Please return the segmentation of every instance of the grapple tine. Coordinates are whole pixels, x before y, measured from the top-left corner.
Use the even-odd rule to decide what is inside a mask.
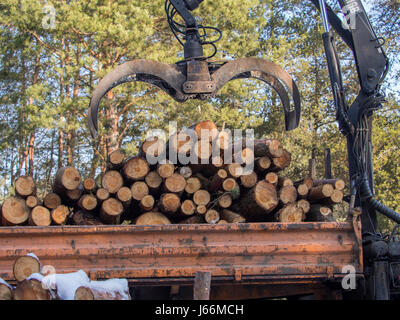
[[[293,130],[297,128],[299,124],[301,115],[301,101],[299,92],[296,84],[288,73],[279,66],[271,62],[262,59],[250,58],[243,58],[232,61],[226,63],[213,73],[212,78],[216,84],[216,91],[220,90],[226,83],[232,80],[243,78],[253,78],[261,80],[267,83],[275,90],[276,90],[282,102],[285,116],[285,125],[287,131]],[[291,106],[290,99],[288,93],[289,92],[293,101],[293,109]]]
[[[181,102],[187,99],[184,93],[182,93],[181,89],[186,78],[176,65],[171,65],[149,60],[133,60],[120,65],[114,69],[104,77],[94,91],[90,102],[88,115],[90,132],[93,138],[97,138],[98,134],[98,109],[101,99],[113,88],[123,83],[135,81],[140,81],[149,83],[158,86],[176,100]]]

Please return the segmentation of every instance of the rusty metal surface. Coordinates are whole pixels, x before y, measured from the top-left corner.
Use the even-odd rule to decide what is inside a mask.
[[[359,243],[351,223],[302,223],[298,224],[260,223],[257,224],[136,226],[100,226],[82,227],[78,226],[50,227],[8,227],[0,228],[0,277],[6,280],[13,280],[12,266],[16,257],[33,252],[39,257],[43,265],[53,265],[58,273],[73,272],[83,268],[92,278],[127,278],[132,282],[147,280],[166,283],[170,280],[188,281],[192,283],[196,271],[211,271],[214,280],[223,279],[230,281],[252,281],[262,283],[266,281],[283,282],[312,282],[316,280],[340,277],[343,266],[351,264],[356,268],[357,273],[363,273]]]

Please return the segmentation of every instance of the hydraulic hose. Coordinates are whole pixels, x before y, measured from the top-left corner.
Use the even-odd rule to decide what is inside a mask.
[[[393,210],[387,207],[377,200],[375,198],[371,190],[368,179],[365,175],[361,182],[360,189],[360,193],[362,198],[366,200],[368,204],[369,204],[376,210],[390,219],[394,221],[399,224],[400,224],[400,214],[399,214]]]

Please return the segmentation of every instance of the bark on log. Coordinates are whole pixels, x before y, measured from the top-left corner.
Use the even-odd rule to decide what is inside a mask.
[[[245,223],[246,221],[246,219],[241,215],[230,210],[227,210],[225,209],[221,211],[221,218],[229,223]]]
[[[62,225],[66,224],[66,223],[68,216],[70,213],[69,208],[64,205],[59,205],[59,206],[51,211],[51,216],[52,220],[55,225]]]
[[[36,279],[28,279],[30,280],[25,280],[19,284],[17,286],[12,292],[12,299],[15,300],[50,300],[51,296],[49,290],[43,288],[42,282]]]
[[[11,197],[6,199],[3,204],[1,208],[1,224],[4,226],[18,226],[26,224],[29,218],[30,210],[27,206],[24,199],[15,197]]]
[[[177,213],[181,205],[180,197],[173,193],[165,193],[160,197],[159,202],[159,207],[162,212],[168,214],[172,214]]]
[[[164,225],[171,224],[171,222],[166,216],[161,213],[157,212],[147,212],[138,217],[135,224],[138,225]]]
[[[76,289],[74,297],[75,300],[107,300],[111,301],[118,300],[131,300],[128,287],[127,285],[123,285],[118,284],[124,280],[116,279],[110,279],[103,281],[92,281],[87,285],[79,287]],[[119,283],[115,283],[116,280]],[[116,284],[118,285],[116,288]]]
[[[16,259],[13,266],[13,275],[15,280],[19,282],[23,281],[30,276],[35,273],[40,273],[41,266],[40,263],[39,259],[33,254],[26,254],[28,255],[21,256]]]
[[[220,215],[218,211],[212,209],[207,211],[204,217],[205,221],[209,224],[216,224],[220,219]]]
[[[193,196],[193,200],[196,205],[202,205],[207,206],[211,199],[210,193],[208,191],[204,190],[198,190]]]
[[[259,181],[255,187],[248,192],[245,196],[241,198],[240,202],[241,206],[241,212],[249,217],[261,217],[266,216],[270,213],[278,206],[279,202],[277,193],[275,187],[271,184],[265,181]]]
[[[34,181],[32,177],[30,176],[21,176],[16,179],[15,184],[15,191],[17,195],[23,198],[25,198],[31,195],[35,195],[36,193],[36,186]]]
[[[77,211],[73,214],[72,219],[72,221],[74,225],[87,226],[103,225],[103,223],[96,217],[89,213],[88,213],[81,211]]]
[[[122,203],[118,200],[114,198],[109,198],[102,203],[100,211],[100,217],[101,219],[105,224],[116,225],[120,224],[121,220],[121,216],[123,212],[124,209]]]
[[[125,161],[124,166],[123,164],[122,172],[125,178],[129,181],[135,181],[144,180],[144,179],[148,173],[149,173],[150,169],[148,162],[144,159],[140,157],[133,157]]]
[[[43,202],[44,206],[50,210],[52,210],[58,207],[62,202],[61,198],[58,194],[54,193],[49,193],[44,197]]]
[[[126,157],[124,153],[120,150],[116,150],[111,153],[110,154],[108,158],[107,165],[108,169],[113,170],[117,170],[121,169],[124,163]]]
[[[78,170],[72,167],[62,167],[57,171],[53,186],[53,191],[58,194],[62,195],[66,194],[67,191],[71,191],[79,188],[79,187],[81,183],[81,178],[80,174]]]
[[[185,188],[185,192],[190,195],[195,193],[196,192],[201,189],[202,185],[200,179],[197,177],[192,177],[188,179]]]
[[[78,205],[81,209],[89,212],[92,211],[97,208],[98,204],[97,198],[94,195],[90,194],[85,194],[79,199],[78,204]]]
[[[131,189],[132,198],[136,201],[140,202],[143,198],[145,196],[149,194],[149,189],[146,183],[142,181],[139,181],[132,184]]]
[[[45,207],[41,206],[37,206],[32,209],[32,210],[30,214],[28,224],[31,226],[50,226],[51,224],[51,215],[50,210]]]

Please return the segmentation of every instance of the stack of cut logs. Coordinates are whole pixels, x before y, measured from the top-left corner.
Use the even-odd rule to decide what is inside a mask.
[[[295,222],[310,221],[321,222],[333,220],[333,205],[341,203],[343,198],[344,181],[340,179],[322,180],[314,180],[306,176],[301,181],[294,181],[281,173],[291,164],[291,155],[277,139],[248,140],[232,141],[226,130],[218,131],[216,125],[210,121],[205,121],[191,127],[201,139],[194,141],[184,130],[172,136],[167,143],[156,137],[152,137],[143,142],[138,156],[127,157],[119,150],[112,152],[109,156],[107,169],[103,175],[99,186],[93,178],[82,179],[79,171],[71,167],[64,167],[58,170],[54,180],[52,191],[41,200],[36,195],[36,188],[33,179],[28,176],[20,176],[15,183],[15,196],[5,200],[1,209],[1,220],[3,226],[25,225],[42,226],[72,224],[77,225],[91,225],[133,223],[140,225],[167,224],[173,223],[192,224],[206,223],[211,224],[254,222]],[[183,156],[194,155],[199,164],[185,164],[173,162],[169,159],[152,165],[148,161],[150,153],[154,157],[175,154],[179,160]],[[199,132],[209,132],[205,140]],[[227,155],[237,161],[226,161]],[[248,148],[251,142],[255,148]],[[254,170],[246,170],[250,165]]]
[[[16,259],[13,266],[13,273],[16,284],[17,283],[15,287],[0,278],[0,300],[131,300],[127,279],[111,279],[103,281],[96,281],[90,280],[86,273],[82,270],[73,273],[63,274],[57,274],[52,266],[42,266],[38,257],[33,252]]]

